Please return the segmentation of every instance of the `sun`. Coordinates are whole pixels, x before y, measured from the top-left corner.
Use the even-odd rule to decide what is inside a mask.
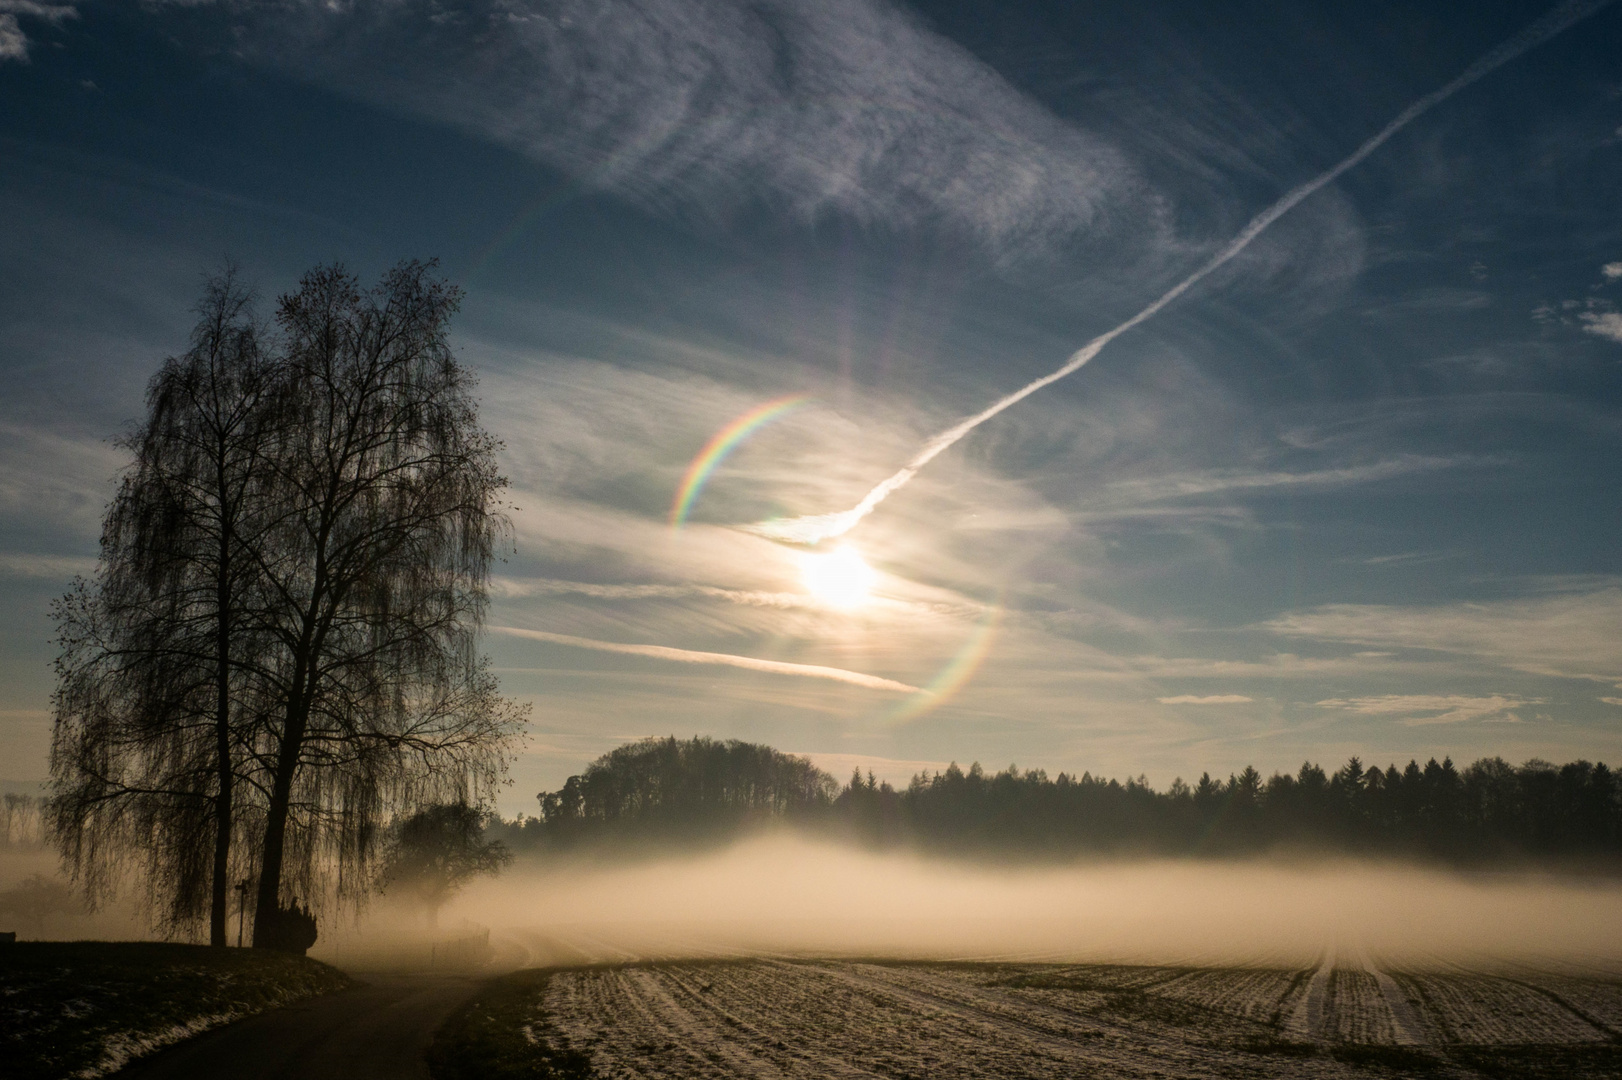
[[[842,546],[826,554],[809,554],[802,557],[802,577],[805,585],[811,594],[829,606],[845,610],[855,609],[867,601],[878,575],[864,560],[857,550],[848,546]]]

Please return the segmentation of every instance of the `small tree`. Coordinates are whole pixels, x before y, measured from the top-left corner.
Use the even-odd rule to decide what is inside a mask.
[[[438,911],[474,876],[496,873],[513,859],[511,853],[501,841],[484,839],[486,815],[464,801],[435,805],[411,815],[396,827],[387,855],[383,877],[385,891],[396,889],[415,898],[425,909],[430,927],[437,926]]]
[[[44,840],[40,803],[33,797],[25,794],[7,793],[0,802],[0,847],[41,847]]]
[[[59,881],[36,873],[10,889],[0,892],[0,915],[14,915],[33,923],[36,933],[43,933],[45,919],[54,914],[78,914],[82,909],[71,887]]]

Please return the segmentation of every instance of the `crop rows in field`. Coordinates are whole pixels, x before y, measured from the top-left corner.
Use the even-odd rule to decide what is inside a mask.
[[[1607,1033],[1593,1025],[1557,997],[1522,981],[1484,975],[1407,975],[1399,977],[1399,983],[1419,1004],[1417,1010],[1430,1041],[1444,1043],[1497,1044],[1520,1043],[1547,1044],[1598,1042],[1607,1039]]]
[[[1372,973],[1359,970],[1336,969],[1330,977],[1325,1005],[1323,1035],[1331,1042],[1366,1044],[1393,1044],[1398,1041],[1392,1014],[1378,981]]]
[[[569,1044],[590,1053],[602,1077],[1162,1077],[1359,1075],[1361,1057],[1336,1048],[1370,1047],[1447,1059],[1450,1048],[1537,1048],[1609,1046],[1614,1032],[1604,1019],[1622,1006],[1622,984],[1557,975],[1413,974],[1378,970],[1366,958],[1321,970],[1176,968],[1081,965],[874,963],[764,960],[634,964],[558,970],[549,981],[544,1007]],[[1321,998],[1310,1011],[1303,1008],[1313,985]],[[1313,1017],[1310,1031],[1298,1023],[1307,1011]]]
[[[555,1026],[578,1048],[588,1049],[602,1077],[1149,1077],[1248,1076],[1257,1073],[1308,1077],[1352,1075],[1346,1066],[1326,1057],[1270,1054],[1271,1026],[1131,989],[1106,988],[1066,975],[1079,969],[1000,965],[975,966],[759,962],[650,965],[557,972],[550,981],[545,1004]]]
[[[1271,1024],[1288,1014],[1296,998],[1303,992],[1305,980],[1295,970],[1224,968],[1186,971],[1165,982],[1147,987],[1148,991],[1167,997],[1250,1020]]]
[[[1541,990],[1580,1015],[1589,1023],[1614,1039],[1622,1039],[1622,981],[1589,980],[1556,975],[1533,973],[1518,978],[1524,984]]]

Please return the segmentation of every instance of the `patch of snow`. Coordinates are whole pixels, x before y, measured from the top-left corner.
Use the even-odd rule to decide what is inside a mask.
[[[216,1027],[232,1022],[245,1014],[239,1012],[230,1012],[197,1017],[155,1032],[117,1032],[108,1036],[104,1043],[101,1059],[94,1065],[75,1074],[76,1080],[92,1080],[115,1073],[133,1060]]]

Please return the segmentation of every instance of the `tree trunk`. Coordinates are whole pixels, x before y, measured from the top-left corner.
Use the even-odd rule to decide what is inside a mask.
[[[216,592],[217,650],[216,692],[217,700],[215,724],[217,785],[215,805],[215,835],[210,912],[210,945],[222,948],[227,946],[229,878],[229,855],[232,831],[234,773],[231,751],[230,710],[230,591],[229,576],[230,536],[222,527]]]
[[[233,776],[228,725],[228,706],[222,703],[217,719],[216,746],[218,757],[219,786],[215,804],[215,837],[210,914],[210,945],[223,948],[228,944],[227,935],[229,880],[229,855],[232,827]]]
[[[263,841],[252,944],[256,948],[269,948],[277,945],[274,922],[279,909],[280,883],[285,846],[285,834],[291,799],[291,789],[296,775],[302,740],[308,717],[308,698],[296,690],[297,697],[288,705],[286,726],[279,749],[276,774],[267,808],[265,833]]]

